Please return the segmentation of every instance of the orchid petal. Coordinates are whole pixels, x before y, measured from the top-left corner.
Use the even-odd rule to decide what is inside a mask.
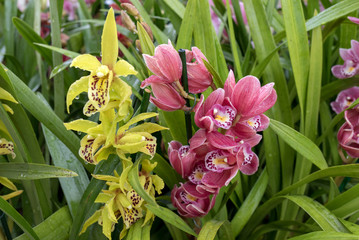
[[[89,91],[88,90],[88,86],[89,76],[84,76],[86,77],[82,77],[78,80],[71,84],[67,93],[66,99],[67,105],[67,111],[69,114],[69,108],[73,101],[80,93]]]
[[[83,113],[84,115],[89,117],[97,112],[98,112],[98,111],[94,105],[93,105],[91,101],[88,101],[85,105],[83,109]]]
[[[119,76],[136,75],[137,73],[137,72],[132,65],[127,62],[128,61],[122,60],[120,60],[115,64],[114,69],[115,74],[113,75]]]
[[[0,99],[2,100],[6,100],[14,103],[18,103],[12,95],[4,89],[0,87]]]
[[[91,217],[86,220],[84,224],[80,233],[78,234],[81,234],[85,232],[86,232],[87,228],[94,223],[98,221],[101,215],[102,211],[101,209],[99,210],[97,210]]]
[[[90,71],[92,72],[94,71],[101,66],[101,64],[96,57],[93,56],[89,54],[82,54],[73,59],[72,63],[71,63],[70,67],[74,67],[79,68],[86,71]]]
[[[11,154],[13,159],[17,156],[16,155],[14,152],[14,144],[12,142],[8,141],[4,138],[1,138],[0,141],[0,155],[4,155]]]
[[[96,138],[89,136],[91,135],[87,135],[83,137],[80,143],[79,156],[87,162],[92,164],[96,164],[93,157],[93,151],[92,146],[95,139]]]
[[[111,69],[113,69],[115,65],[118,55],[118,44],[117,31],[115,19],[114,14],[114,12],[112,8],[109,9],[103,29],[103,30],[101,42],[102,62],[103,65],[107,65]]]
[[[94,128],[94,127],[98,126],[98,124],[94,122],[87,120],[82,119],[78,119],[68,123],[64,123],[65,126],[67,130],[72,130],[76,131],[83,132],[87,133],[90,128]]]
[[[113,78],[113,74],[111,70],[110,72],[109,70],[108,75],[101,77],[97,76],[99,75],[93,74],[90,75],[89,84],[88,96],[89,100],[99,111],[104,109],[108,103],[110,99],[109,98],[109,94],[110,86],[112,82]]]
[[[17,188],[8,178],[4,177],[0,177],[0,184],[4,185],[6,187],[11,190],[16,191],[17,191]]]

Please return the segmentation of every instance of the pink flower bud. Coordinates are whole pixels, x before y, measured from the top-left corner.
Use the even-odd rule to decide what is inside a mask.
[[[209,72],[205,66],[203,62],[203,60],[208,61],[207,59],[201,51],[196,47],[192,47],[192,51],[186,51],[187,71],[188,76],[188,80],[189,92],[194,93],[194,94],[204,92],[213,82],[211,74]]]
[[[156,47],[155,50],[154,56],[146,55],[148,54],[143,54],[144,59],[147,66],[154,74],[162,78],[166,83],[171,83],[175,81],[180,80],[182,73],[182,65],[180,57],[178,53],[169,40],[168,44],[162,44]]]

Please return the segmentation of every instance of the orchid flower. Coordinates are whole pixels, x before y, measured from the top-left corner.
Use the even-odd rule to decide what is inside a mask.
[[[359,42],[352,40],[351,43],[351,48],[349,49],[340,49],[340,55],[344,61],[344,65],[337,65],[333,66],[331,70],[334,76],[341,79],[349,78],[354,76],[359,73]]]
[[[67,96],[67,109],[69,112],[69,107],[76,96],[83,92],[87,91],[89,100],[84,108],[84,114],[89,116],[98,111],[102,111],[106,110],[111,98],[111,94],[110,90],[117,85],[121,85],[121,81],[117,76],[126,76],[132,74],[137,74],[132,65],[123,60],[117,61],[118,53],[118,45],[116,24],[112,7],[109,11],[104,25],[101,44],[102,60],[101,64],[94,55],[84,54],[77,57],[71,62],[71,67],[74,67],[91,72],[89,76],[83,77],[72,84],[69,89]]]
[[[335,112],[338,114],[343,111],[351,105],[355,100],[359,98],[359,87],[354,86],[354,87],[341,91],[338,95],[336,99],[336,100],[331,103],[331,106],[334,112]]]
[[[128,229],[136,222],[140,219],[145,216],[143,226],[154,219],[154,214],[144,207],[145,202],[143,198],[137,194],[127,180],[128,173],[133,165],[132,161],[123,161],[123,172],[119,176],[115,170],[114,176],[102,175],[93,175],[93,177],[100,180],[104,180],[109,187],[108,190],[103,190],[96,198],[95,202],[104,204],[104,206],[93,214],[84,224],[83,228],[80,234],[84,233],[89,226],[96,222],[102,225],[103,233],[108,239],[111,239],[111,233],[114,229],[114,226],[122,216],[124,227],[119,235],[121,240],[126,234]],[[164,183],[162,179],[156,175],[151,174],[152,170],[156,167],[157,163],[151,164],[148,160],[144,159],[142,165],[142,169],[139,176],[141,185],[148,194],[153,198],[154,198],[156,190],[159,195],[164,187]]]
[[[180,187],[175,186],[171,193],[171,199],[173,204],[177,209],[179,214],[185,217],[193,218],[196,217],[200,217],[206,215],[213,207],[215,202],[216,194],[211,199],[209,194],[205,193],[201,193],[196,190],[196,185],[190,182],[187,182],[183,185],[182,182]]]
[[[337,137],[339,142],[339,146],[346,151],[348,155],[354,158],[358,158],[359,156],[359,113],[358,109],[352,109],[345,111],[345,117],[346,121],[339,130],[338,133]],[[347,158],[343,158],[344,161]]]

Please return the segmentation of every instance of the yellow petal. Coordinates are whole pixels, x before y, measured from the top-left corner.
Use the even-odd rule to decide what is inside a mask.
[[[116,203],[119,209],[120,209],[120,205],[124,208],[132,208],[130,200],[127,198],[125,194],[121,193],[117,195],[116,199]]]
[[[96,222],[97,222],[101,215],[102,211],[102,209],[98,210],[88,219],[86,221],[83,226],[83,227],[80,233],[78,234],[81,234],[85,232],[89,226]]]
[[[0,184],[1,184],[10,189],[11,190],[16,191],[17,189],[16,187],[8,178],[4,177],[0,177]]]
[[[96,57],[93,56],[89,54],[85,54],[78,56],[75,58],[73,60],[70,66],[70,67],[74,67],[82,69],[82,70],[91,71],[91,72],[96,70],[97,68],[101,66],[101,64]]]
[[[115,19],[114,15],[114,11],[111,7],[107,15],[103,30],[101,43],[102,59],[102,64],[105,65],[109,66],[110,69],[114,69],[113,68],[116,62],[118,55],[118,44],[117,31]]]
[[[0,141],[0,155],[4,155],[11,154],[13,159],[17,156],[16,155],[14,152],[14,145],[13,143],[8,141],[4,138],[1,138]]]
[[[82,77],[78,80],[71,84],[67,93],[66,101],[67,105],[67,111],[69,114],[69,108],[73,101],[80,93],[89,91],[88,90],[88,86],[89,76],[84,76],[86,77]]]
[[[92,146],[95,139],[96,138],[89,136],[91,135],[87,135],[83,137],[80,143],[79,156],[83,159],[89,163],[94,164],[96,164],[93,157],[93,150]]]
[[[150,218],[154,219],[154,214],[150,211],[147,209],[146,210],[146,214],[144,222],[142,226],[142,227],[150,220],[152,219]]]
[[[157,166],[157,162],[151,163],[148,159],[144,159],[141,164],[142,166],[142,171],[144,171],[148,173],[152,172],[155,167]]]
[[[160,193],[161,195],[161,190],[163,189],[165,185],[164,186],[164,181],[157,175],[153,175],[151,176],[153,183],[154,187],[155,185],[155,189],[159,195]]]
[[[143,217],[142,211],[141,207],[140,209],[133,208],[129,209],[128,208],[124,208],[124,212],[123,221],[126,227],[127,228],[128,228],[138,220]]]
[[[109,91],[113,78],[113,74],[111,70],[107,75],[100,77],[99,77],[95,74],[91,73],[89,81],[89,85],[88,96],[89,100],[94,106],[98,111],[100,111],[104,110],[110,99],[109,96]]]
[[[2,104],[2,105],[5,110],[6,111],[10,113],[10,114],[14,114],[14,112],[11,107],[10,107],[6,104]]]
[[[99,194],[95,200],[94,202],[97,203],[105,203],[109,202],[112,198],[114,198],[115,195],[114,194],[100,193]]]
[[[125,102],[125,101],[130,99],[130,97],[132,94],[132,90],[130,86],[126,83],[120,79],[116,77],[114,77],[111,87],[111,91],[110,94],[111,100],[116,100],[120,102],[121,103]]]
[[[116,154],[116,149],[112,147],[102,147],[101,149],[97,151],[97,152],[94,156],[94,158],[93,156],[95,162],[98,163],[103,160],[107,160],[110,154]]]
[[[99,149],[105,142],[106,140],[106,136],[102,135],[97,137],[96,137],[93,143],[92,147],[93,155],[95,155],[95,154]]]
[[[129,164],[126,168],[125,165],[127,163],[123,162],[123,170],[120,176],[120,183],[121,191],[124,192],[126,191],[127,183],[126,185],[127,181],[127,178],[128,174],[131,169],[133,164],[132,165],[132,161],[131,164]]]
[[[113,222],[111,220],[109,216],[109,212],[108,208],[105,207],[102,212],[102,216],[103,224],[102,229],[103,233],[107,238],[111,240],[111,235]]]
[[[93,177],[97,179],[105,181],[118,182],[119,180],[120,179],[113,176],[107,175],[100,175],[92,174]]]
[[[133,124],[148,118],[154,117],[158,115],[158,113],[155,113],[152,112],[148,113],[143,113],[138,115],[134,117],[124,125],[123,126],[119,128],[118,133],[121,133],[127,129]]]
[[[115,74],[113,75],[119,76],[136,75],[137,73],[137,72],[132,65],[127,62],[128,61],[122,60],[120,60],[115,64],[114,69]]]
[[[120,234],[119,239],[120,240],[121,240],[127,235],[128,229],[124,228],[123,228]]]
[[[16,191],[6,195],[0,196],[1,197],[5,200],[8,200],[19,195],[23,192],[23,190],[20,190]]]
[[[6,100],[11,102],[18,103],[12,95],[4,89],[0,87],[0,99],[2,100]]]
[[[98,126],[98,124],[94,122],[87,120],[82,119],[78,119],[68,123],[64,123],[65,126],[67,130],[71,130],[88,133],[89,129],[93,128],[97,126]]]
[[[164,127],[154,123],[144,123],[142,124],[141,124],[128,130],[127,132],[145,132],[152,133],[163,130],[168,130],[168,128]]]

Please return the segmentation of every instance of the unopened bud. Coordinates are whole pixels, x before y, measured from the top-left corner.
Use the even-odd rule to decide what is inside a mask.
[[[121,6],[123,9],[127,11],[127,13],[135,17],[136,17],[140,14],[139,13],[136,7],[133,5],[129,3],[122,3]]]
[[[153,41],[153,35],[152,31],[150,27],[147,23],[143,22],[141,22],[141,24],[144,28],[145,30],[148,34],[152,41]]]
[[[121,11],[121,20],[123,24],[125,27],[126,28],[132,32],[137,32],[136,27],[134,23],[130,17],[125,11]]]
[[[140,53],[142,53],[141,44],[140,45],[140,40],[137,39],[135,42],[136,47]]]

